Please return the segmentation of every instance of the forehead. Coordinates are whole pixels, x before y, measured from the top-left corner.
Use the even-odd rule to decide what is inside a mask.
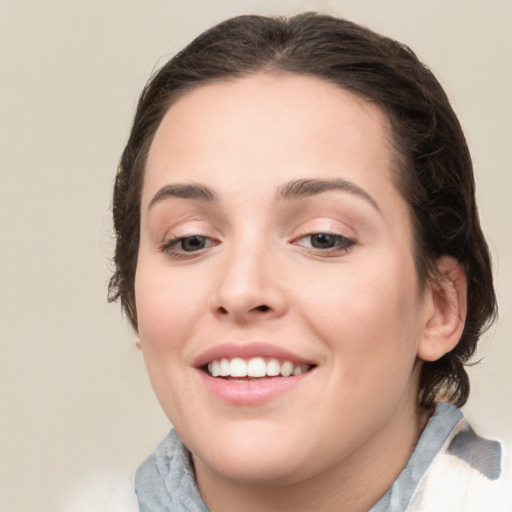
[[[176,101],[165,115],[156,133],[148,155],[144,189],[157,187],[156,182],[171,177],[182,180],[193,179],[204,181],[238,178],[255,179],[272,171],[271,179],[284,180],[312,176],[321,178],[334,173],[341,177],[353,179],[356,172],[364,182],[365,176],[378,171],[389,180],[393,159],[389,121],[380,107],[336,85],[313,77],[287,74],[258,74],[252,76],[199,86]]]

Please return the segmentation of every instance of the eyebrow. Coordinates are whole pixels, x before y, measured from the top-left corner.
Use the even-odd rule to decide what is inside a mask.
[[[330,191],[344,191],[355,195],[362,198],[370,204],[380,213],[381,209],[373,197],[363,189],[354,183],[341,178],[331,180],[325,179],[301,179],[288,182],[281,187],[278,192],[278,198],[286,200],[313,196]]]
[[[174,184],[170,184],[163,187],[159,190],[151,200],[148,206],[148,210],[154,206],[157,203],[171,197],[176,198],[193,199],[211,202],[217,201],[217,197],[212,189],[204,185],[193,183],[178,183]]]
[[[375,199],[362,188],[350,181],[340,178],[330,180],[324,179],[311,179],[307,178],[290,181],[279,188],[277,195],[279,199],[288,200],[314,196],[329,191],[344,191],[355,195],[365,200],[375,208],[380,214],[381,210]],[[148,206],[148,210],[157,203],[171,197],[178,198],[201,200],[209,202],[215,202],[219,200],[213,190],[209,187],[201,184],[191,183],[177,183],[166,185],[160,189],[151,200]]]

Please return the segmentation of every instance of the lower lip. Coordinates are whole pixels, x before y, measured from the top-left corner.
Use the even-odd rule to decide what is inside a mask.
[[[224,378],[212,377],[202,370],[197,369],[199,376],[208,391],[217,397],[227,402],[237,405],[257,405],[271,400],[280,394],[285,393],[300,385],[302,381],[308,377],[314,370],[310,370],[300,375],[287,377],[279,377],[257,380],[228,380]]]

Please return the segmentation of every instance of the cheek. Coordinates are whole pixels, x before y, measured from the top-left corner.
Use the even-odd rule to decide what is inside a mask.
[[[135,284],[135,292],[139,332],[142,348],[145,356],[151,353],[159,357],[169,357],[175,355],[183,342],[190,336],[198,308],[204,307],[204,300],[200,297],[201,287],[188,277],[178,274],[173,274],[155,265],[146,265],[142,262],[137,269]]]
[[[416,284],[416,274],[412,262],[408,260],[387,262],[380,258],[378,266],[348,266],[330,274],[330,279],[320,279],[309,275],[302,284],[303,289],[308,290],[303,316],[308,320],[310,327],[316,331],[330,348],[341,357],[350,355],[350,360],[389,361],[391,365],[396,365],[396,358],[405,357],[409,359],[414,358],[417,339],[421,332],[421,307]]]
[[[197,310],[205,307],[198,293],[201,289],[194,285],[195,283],[178,275],[173,275],[163,266],[148,264],[143,260],[138,266],[135,282],[135,291],[139,331],[140,344],[149,377],[156,395],[163,409],[172,422],[185,415],[187,403],[191,408],[194,403],[194,393],[184,375],[186,346],[187,341],[194,337],[197,329]]]

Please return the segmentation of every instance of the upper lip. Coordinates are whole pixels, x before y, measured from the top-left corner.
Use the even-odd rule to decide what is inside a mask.
[[[200,368],[215,360],[223,358],[231,359],[237,357],[245,359],[256,357],[273,358],[285,361],[289,361],[295,364],[304,364],[315,365],[313,361],[304,358],[284,348],[265,343],[257,342],[251,342],[249,343],[226,343],[214,346],[204,351],[194,360],[193,365],[198,368]]]

